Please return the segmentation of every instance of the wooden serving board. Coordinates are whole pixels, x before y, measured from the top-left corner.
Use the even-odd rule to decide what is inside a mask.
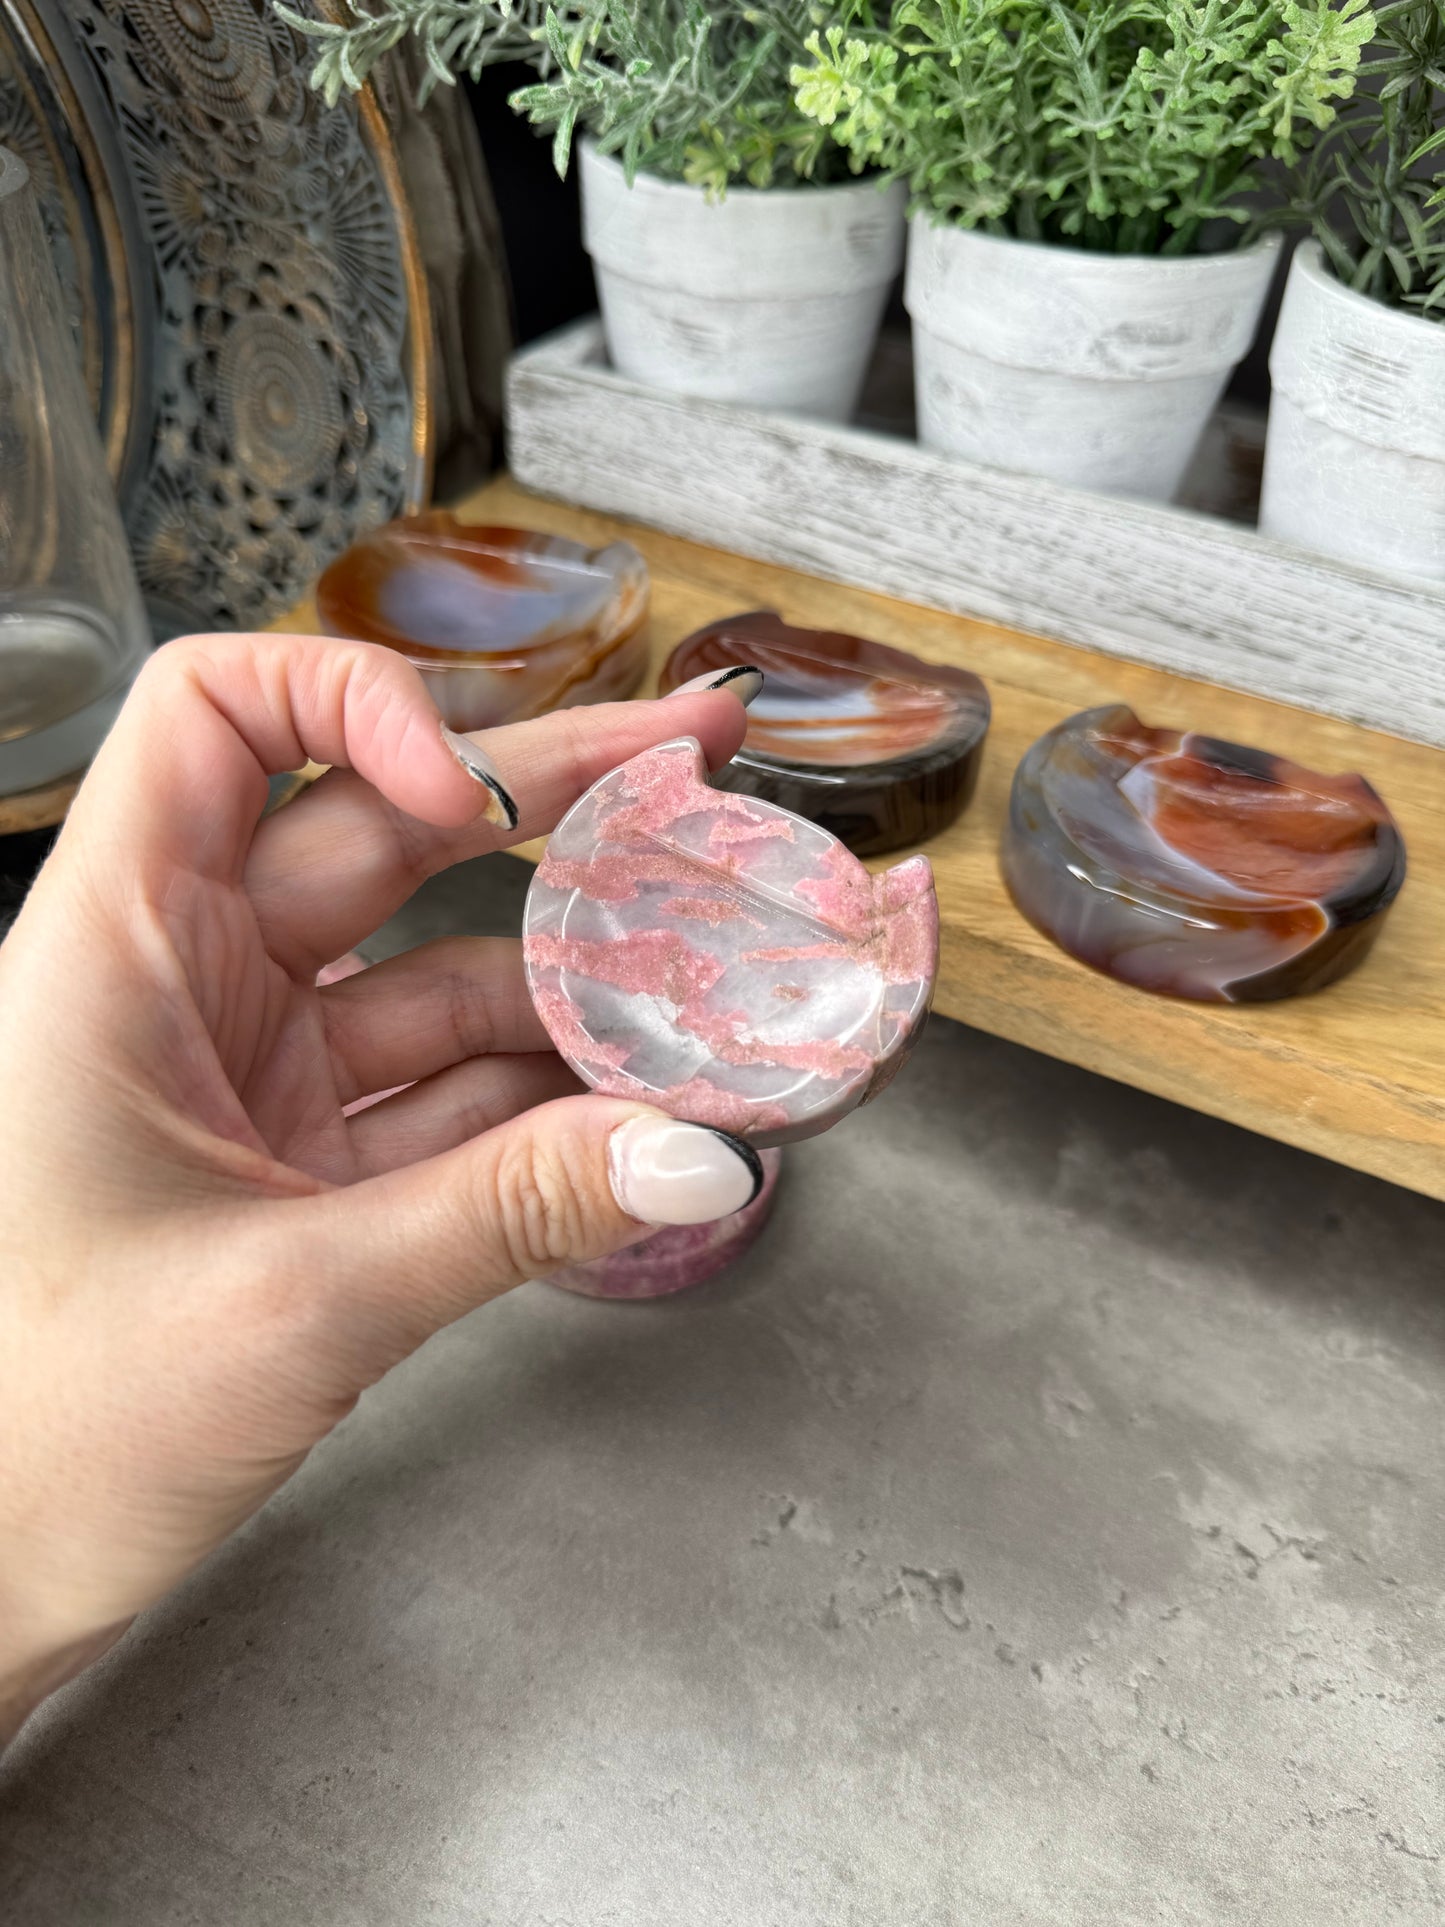
[[[924,848],[936,868],[943,952],[935,1007],[946,1015],[1144,1090],[1436,1197],[1445,1198],[1445,752],[1328,717],[970,618],[951,616],[546,501],[503,478],[462,504],[462,517],[529,526],[599,544],[622,536],[640,549],[652,573],[654,666],[693,628],[724,614],[771,605],[792,622],[852,630],[983,675],[995,709],[978,794],[964,818]],[[1014,766],[1033,739],[1073,711],[1113,700],[1127,700],[1148,723],[1192,728],[1283,754],[1325,771],[1360,770],[1378,786],[1401,824],[1409,852],[1410,874],[1373,954],[1355,975],[1315,996],[1273,1004],[1227,1007],[1187,1004],[1132,990],[1073,961],[1032,928],[1015,909],[1000,879],[996,851]],[[314,610],[301,609],[290,626],[314,627]]]
[[[78,790],[84,771],[80,771],[38,788],[0,797],[0,836],[25,833],[57,826],[63,822]]]

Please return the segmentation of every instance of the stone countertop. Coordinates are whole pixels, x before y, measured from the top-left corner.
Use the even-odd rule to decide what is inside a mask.
[[[450,1328],[375,1390],[255,1521],[102,1663],[37,1715],[0,1768],[0,1917],[11,1927],[286,1927],[428,1922],[463,1927],[1196,1927],[1435,1923],[1445,1905],[1445,1207],[939,1020],[886,1098],[787,1156],[773,1224],[728,1278],[671,1301],[619,1306],[532,1285]],[[526,872],[492,858],[433,883],[372,954],[445,929],[511,927]]]

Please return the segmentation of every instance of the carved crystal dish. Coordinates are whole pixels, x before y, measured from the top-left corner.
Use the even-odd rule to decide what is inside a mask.
[[[594,551],[565,538],[511,527],[464,525],[448,513],[433,511],[387,524],[346,551],[321,577],[316,596],[322,626],[328,634],[379,643],[401,652],[421,671],[446,722],[458,730],[478,730],[576,704],[622,699],[634,693],[646,668],[649,582],[641,555],[622,541]]]
[[[1001,855],[1004,877],[1022,913],[1072,956],[1139,988],[1204,1002],[1267,1001],[1319,989],[1353,970],[1367,954],[1405,877],[1405,849],[1397,826],[1379,795],[1361,775],[1322,775],[1271,754],[1195,734],[1145,726],[1123,705],[1090,710],[1070,718],[1031,746],[1016,770]]]
[[[991,712],[984,682],[966,670],[934,664],[858,635],[791,626],[773,611],[755,611],[715,621],[682,640],[664,667],[659,685],[665,693],[711,669],[746,663],[763,670],[766,684],[750,707],[746,742],[731,764],[715,778],[717,786],[770,800],[825,827],[858,855],[879,854],[921,842],[947,827],[968,804],[976,785]]]
[[[712,789],[697,741],[684,737],[632,759],[594,785],[561,821],[530,887],[524,915],[524,958],[532,999],[557,1049],[589,1085],[769,1145],[815,1135],[882,1090],[909,1053],[929,1008],[938,957],[938,922],[931,867],[918,856],[874,877],[827,831],[762,800]]]

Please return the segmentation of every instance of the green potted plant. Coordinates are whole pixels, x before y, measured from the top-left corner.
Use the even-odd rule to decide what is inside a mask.
[[[1331,556],[1445,581],[1445,0],[1396,0],[1375,8],[1376,35],[1360,68],[1365,84],[1298,174],[1293,215],[1314,232],[1295,254],[1271,356],[1272,389],[1260,524],[1269,533]]]
[[[336,23],[285,15],[320,44],[312,81],[331,96],[362,83],[374,62],[407,35],[415,35],[437,82],[505,59],[528,62],[538,78],[512,95],[513,108],[552,136],[557,168],[564,173],[579,129],[584,238],[594,263],[610,360],[619,371],[656,387],[716,399],[843,419],[855,406],[890,284],[902,263],[903,189],[854,178],[866,164],[846,156],[794,100],[790,74],[820,13],[805,0],[354,0],[345,0],[351,19]],[[886,10],[866,0],[846,0],[830,17],[873,31]]]
[[[909,183],[914,198],[905,296],[913,323],[920,440],[952,454],[1108,492],[1168,499],[1176,490],[1207,418],[1257,326],[1278,249],[1277,235],[1220,246],[1220,231],[1238,242],[1263,160],[1293,157],[1352,89],[1361,44],[1372,28],[1363,0],[899,0],[887,32],[833,25],[809,37],[809,58],[794,69],[798,105],[856,159]]]

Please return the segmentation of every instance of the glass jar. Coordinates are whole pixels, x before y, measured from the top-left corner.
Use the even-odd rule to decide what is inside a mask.
[[[96,752],[151,644],[145,613],[27,169],[16,155],[0,147],[0,795],[37,788],[83,769]]]

